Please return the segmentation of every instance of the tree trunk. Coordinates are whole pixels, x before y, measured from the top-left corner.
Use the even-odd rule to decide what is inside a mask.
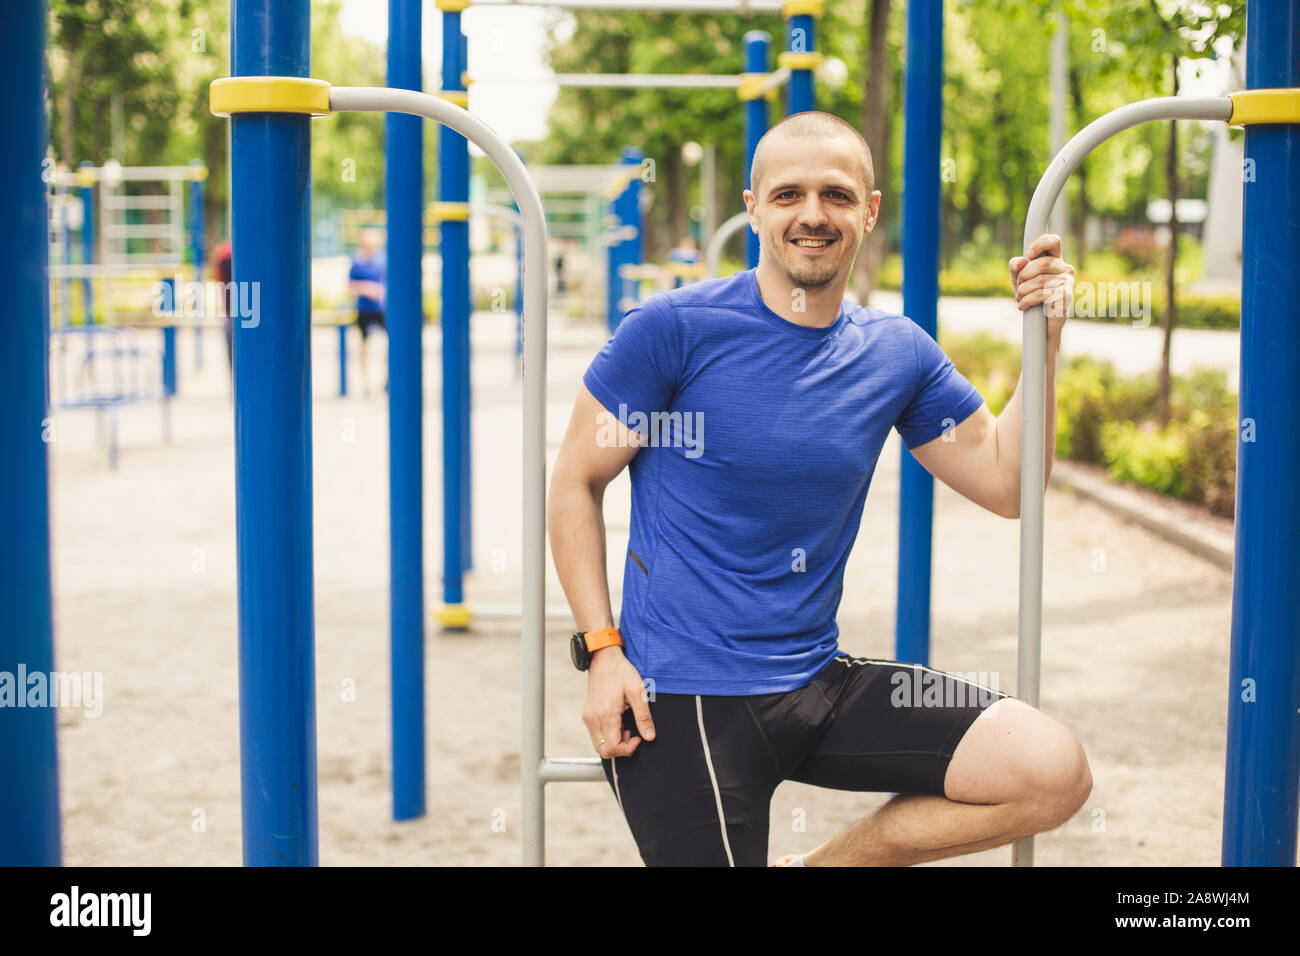
[[[1170,207],[1170,241],[1165,278],[1166,304],[1163,326],[1164,334],[1159,381],[1159,410],[1161,427],[1168,426],[1171,414],[1171,376],[1170,365],[1172,336],[1176,323],[1175,270],[1177,250],[1178,221],[1176,211],[1178,195],[1177,168],[1177,135],[1176,121],[1171,120],[1166,161],[1166,170]],[[1177,97],[1179,86],[1177,72],[1178,56],[1175,52],[1173,56],[1173,95]]]
[[[868,4],[866,29],[869,39],[868,68],[865,72],[862,129],[872,153],[876,189],[882,189],[887,180],[889,125],[885,110],[885,88],[888,84],[889,70],[884,58],[891,0],[871,0]],[[882,197],[881,214],[873,230],[862,243],[857,256],[855,289],[862,304],[867,304],[874,289],[884,253],[886,230],[881,227],[890,214],[887,197]]]
[[[681,156],[681,148],[678,146],[668,151],[665,160],[668,176],[666,195],[667,202],[665,211],[667,234],[663,255],[659,255],[659,250],[646,250],[646,262],[656,262],[664,258],[668,249],[675,247],[688,233],[688,217],[689,203],[687,166]]]
[[[59,160],[74,169],[78,161],[75,155],[75,124],[76,95],[80,86],[78,51],[76,45],[69,36],[65,51],[67,65],[61,97],[61,128],[60,133]]]

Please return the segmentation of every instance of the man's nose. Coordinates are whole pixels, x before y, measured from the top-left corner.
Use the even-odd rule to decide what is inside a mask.
[[[810,193],[800,207],[798,217],[798,221],[801,226],[813,228],[824,226],[830,221],[826,209],[820,197]]]

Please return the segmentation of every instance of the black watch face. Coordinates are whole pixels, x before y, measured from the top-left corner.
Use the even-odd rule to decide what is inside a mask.
[[[588,665],[589,652],[587,651],[584,634],[575,634],[571,639],[571,658],[575,667],[579,670],[586,670]]]

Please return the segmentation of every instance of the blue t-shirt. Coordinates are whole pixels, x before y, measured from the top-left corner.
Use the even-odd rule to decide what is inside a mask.
[[[353,258],[348,281],[373,281],[381,284],[385,283],[386,261],[383,251],[377,251],[367,260]],[[384,307],[381,301],[371,297],[359,295],[357,299],[357,313],[362,314],[371,314],[384,312]]]
[[[658,693],[740,695],[783,692],[807,685],[836,655],[843,576],[879,453],[891,427],[910,448],[925,444],[964,420],[984,403],[978,391],[956,370],[933,339],[908,318],[844,302],[837,320],[824,329],[799,326],[780,317],[762,302],[754,270],[655,295],[630,311],[584,374],[584,383],[597,400],[626,427],[652,439],[631,461],[631,529],[619,623],[628,658]],[[611,418],[605,439],[618,435]]]

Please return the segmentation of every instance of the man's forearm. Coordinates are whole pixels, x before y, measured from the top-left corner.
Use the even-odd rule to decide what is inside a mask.
[[[1000,466],[1006,486],[1014,491],[1018,503],[1020,488],[1021,447],[1021,430],[1023,399],[1023,371],[1012,397],[997,419],[997,436]],[[1059,348],[1059,339],[1049,335],[1046,345],[1046,387],[1045,446],[1045,486],[1051,474],[1056,440],[1056,383]]]
[[[605,529],[602,510],[603,497],[584,487],[563,486],[552,488],[548,509],[549,536],[557,573],[579,630],[590,631],[614,626],[610,603],[606,567]]]

